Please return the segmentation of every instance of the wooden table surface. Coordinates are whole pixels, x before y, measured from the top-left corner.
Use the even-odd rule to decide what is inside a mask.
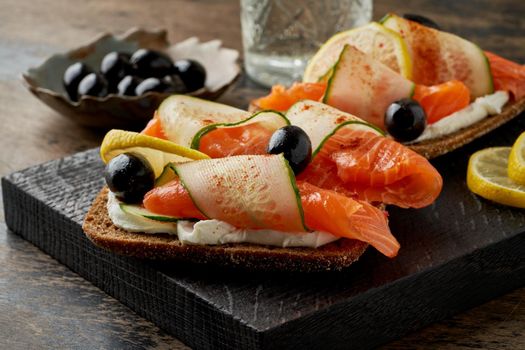
[[[133,26],[168,29],[171,42],[195,35],[203,39],[220,38],[227,47],[241,49],[238,0],[219,1],[215,0],[141,1],[102,0],[74,2],[67,0],[0,0],[0,176],[33,165],[95,147],[100,143],[103,133],[76,125],[39,102],[21,85],[20,74],[28,68],[41,63],[47,56],[78,45],[105,31],[120,33]],[[186,348],[182,343],[140,317],[31,245],[8,231],[5,225],[0,197],[0,348],[10,349],[73,348],[137,349],[146,348]],[[520,62],[525,62],[525,3],[519,0],[433,1],[396,1],[376,0],[373,18],[377,19],[389,11],[418,13],[431,17],[446,29],[471,39],[484,48]],[[384,349],[427,348],[525,349],[525,287],[497,299],[386,345]],[[224,96],[222,102],[245,103],[255,90],[242,86]]]

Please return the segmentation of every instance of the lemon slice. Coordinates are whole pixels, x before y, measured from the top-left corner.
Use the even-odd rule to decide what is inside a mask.
[[[470,158],[467,173],[467,185],[470,190],[480,196],[498,203],[521,208],[525,208],[525,186],[519,184],[510,179],[507,175],[508,161],[511,147],[495,147],[485,149],[474,153]]]
[[[186,162],[191,160],[204,159],[210,158],[205,154],[196,150],[185,147],[169,141],[134,132],[114,129],[108,132],[104,138],[100,150],[101,159],[106,163],[119,154],[127,152],[139,154],[148,160],[154,171],[156,178],[161,174],[165,165],[170,162]]]
[[[412,72],[412,65],[406,44],[399,34],[375,22],[372,22],[367,25],[339,33],[335,35],[326,42],[310,60],[303,76],[303,82],[316,82],[325,80],[330,75],[329,72],[336,62],[345,44],[351,45],[368,55],[386,65],[406,78],[411,80]]]
[[[512,147],[509,158],[508,175],[513,181],[522,185],[525,185],[525,132],[523,132],[518,138]]]

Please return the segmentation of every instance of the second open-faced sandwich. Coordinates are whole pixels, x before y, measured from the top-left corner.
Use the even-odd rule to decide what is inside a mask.
[[[251,109],[273,109],[285,111],[297,101],[306,98],[320,101],[361,118],[380,128],[396,139],[429,159],[457,148],[490,131],[521,113],[525,108],[525,67],[483,50],[473,43],[458,36],[390,14],[379,23],[373,22],[365,26],[340,33],[325,43],[311,60],[304,74],[303,82],[286,89],[282,86],[274,86],[270,95],[253,101]]]

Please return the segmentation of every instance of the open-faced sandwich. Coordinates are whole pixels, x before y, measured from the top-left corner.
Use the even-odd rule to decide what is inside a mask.
[[[307,66],[301,83],[297,83],[288,89],[282,86],[274,86],[270,95],[252,101],[251,109],[271,109],[285,111],[298,100],[305,99],[317,100],[359,117],[375,125],[427,158],[431,158],[451,151],[490,131],[516,116],[525,109],[525,67],[483,50],[471,42],[452,34],[406,19],[390,13],[379,23],[373,22],[365,26],[337,34],[323,45]]]
[[[284,114],[273,111],[261,111],[253,114],[229,106],[176,94],[165,100],[142,134],[112,129],[106,136],[101,147],[101,157],[106,164],[105,175],[107,185],[96,198],[85,219],[83,227],[86,234],[97,245],[121,254],[158,259],[174,259],[240,266],[257,269],[305,271],[336,270],[349,266],[371,245],[385,256],[396,257],[400,246],[390,231],[385,205],[394,205],[405,208],[419,208],[431,205],[442,189],[442,177],[425,158],[384,135],[381,130],[358,118],[316,101],[304,100],[296,103]]]

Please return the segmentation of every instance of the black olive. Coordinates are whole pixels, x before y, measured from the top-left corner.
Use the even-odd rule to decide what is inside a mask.
[[[274,154],[278,154],[283,153],[285,158],[286,158],[295,174],[299,173],[306,168],[311,159],[312,153],[312,147],[310,139],[303,129],[293,125],[289,125],[281,128],[274,132],[271,137],[267,149],[267,153]]]
[[[140,155],[129,153],[123,153],[113,158],[106,166],[104,173],[106,183],[111,191],[115,194],[117,198],[127,203],[138,203],[142,202],[144,196],[154,185],[155,176],[151,166],[147,160]]]
[[[439,30],[441,30],[441,28],[437,23],[430,19],[426,17],[416,14],[405,13],[403,16],[405,19],[416,22],[425,26]]]
[[[105,55],[101,63],[100,67],[100,71],[108,81],[109,87],[110,92],[116,92],[119,82],[127,75],[132,73],[133,67],[129,61],[130,57],[129,54],[114,51]]]
[[[385,125],[388,132],[391,135],[396,139],[402,141],[412,141],[422,134],[426,126],[426,114],[424,110],[418,102],[409,98],[405,98],[392,103],[387,109],[385,116]]]
[[[172,73],[174,71],[173,62],[171,58],[165,54],[157,51],[143,49],[139,49],[131,56],[130,61],[133,66],[134,64],[135,71],[135,75],[142,77],[142,78],[153,77],[161,78]]]
[[[180,76],[175,74],[165,76],[162,80],[169,85],[173,86],[174,89],[176,93],[184,93],[189,92],[186,87]]]
[[[179,75],[187,88],[188,92],[194,91],[204,87],[205,82],[206,78],[206,71],[204,67],[198,62],[194,60],[188,59],[179,59],[174,64]]]
[[[155,77],[151,77],[144,80],[140,83],[138,85],[135,89],[135,95],[139,96],[148,92],[153,91],[163,93],[172,93],[176,92],[173,86]]]
[[[66,91],[69,97],[73,101],[77,101],[78,97],[77,91],[80,81],[87,75],[93,72],[91,68],[84,63],[80,62],[76,62],[68,67],[65,72],[63,78],[63,84]]]
[[[118,94],[122,96],[135,96],[135,90],[138,85],[142,82],[141,78],[135,76],[127,75],[118,83],[117,90]]]
[[[85,95],[100,97],[105,97],[108,93],[108,84],[106,79],[99,73],[90,73],[83,78],[79,84],[77,91],[79,97]]]

